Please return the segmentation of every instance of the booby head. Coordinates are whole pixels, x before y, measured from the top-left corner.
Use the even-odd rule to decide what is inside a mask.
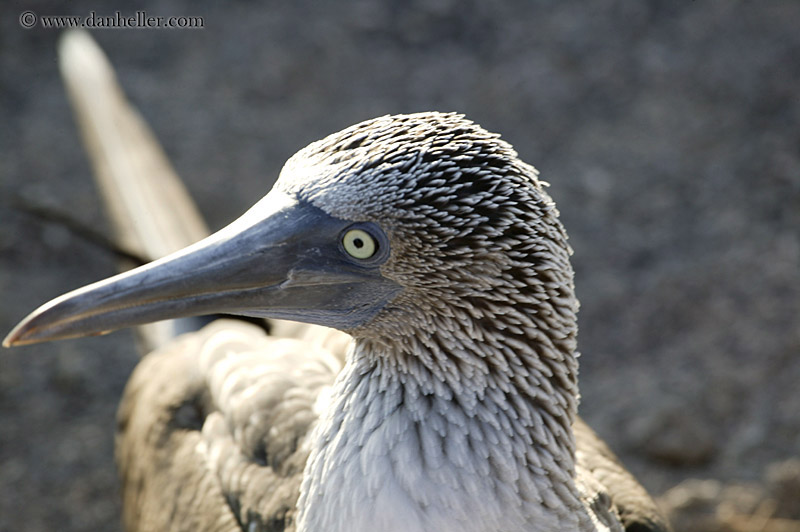
[[[576,331],[570,252],[557,212],[534,168],[522,162],[509,144],[458,114],[421,113],[409,115],[387,116],[360,123],[306,147],[289,159],[272,191],[234,223],[207,238],[166,258],[64,295],[37,309],[17,326],[3,342],[7,346],[95,334],[156,320],[216,313],[287,319],[335,327],[359,337],[381,338],[400,337],[414,331],[441,328],[442,322],[460,322],[470,331],[478,324],[504,329],[510,336],[521,335],[521,329],[539,329],[571,351]]]

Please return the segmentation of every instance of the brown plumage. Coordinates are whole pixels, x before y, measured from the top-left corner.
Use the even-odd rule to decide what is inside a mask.
[[[201,371],[198,353],[204,353],[204,344],[213,342],[215,351],[231,350],[246,353],[257,348],[268,350],[270,340],[260,328],[240,321],[220,320],[196,333],[184,336],[173,344],[145,357],[132,376],[125,391],[118,415],[117,460],[123,484],[126,530],[235,530],[292,531],[295,517],[297,498],[308,451],[297,446],[313,421],[314,391],[338,371],[326,351],[341,365],[349,338],[335,331],[312,326],[294,326],[288,323],[276,324],[274,334],[289,338],[284,353],[296,361],[297,357],[323,358],[328,364],[312,365],[307,370],[314,381],[305,376],[289,407],[284,402],[282,411],[269,411],[270,422],[260,426],[248,441],[233,440],[214,403],[205,373]],[[622,465],[613,453],[579,417],[572,426],[575,433],[577,464],[596,478],[602,489],[598,506],[608,506],[618,513],[627,532],[667,532],[668,525],[647,493]],[[198,463],[197,447],[211,445],[224,457],[218,470],[212,472]],[[214,335],[227,337],[227,342],[214,342]],[[283,429],[271,436],[270,428],[280,425]],[[250,386],[256,388],[269,382],[265,379]],[[210,415],[218,419],[206,421]]]

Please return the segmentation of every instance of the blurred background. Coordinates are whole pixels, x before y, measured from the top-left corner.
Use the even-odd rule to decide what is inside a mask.
[[[122,86],[152,127],[213,229],[221,228],[267,192],[287,157],[308,143],[354,123],[383,114],[434,110],[462,112],[488,129],[500,133],[548,180],[573,244],[580,312],[582,414],[672,515],[677,530],[797,531],[800,509],[800,1],[560,1],[458,2],[454,0],[261,3],[241,0],[218,4],[207,1],[130,2],[121,15],[202,16],[204,29],[105,29],[92,32],[115,66]],[[41,15],[114,16],[114,9],[94,2],[11,2],[0,7],[0,334],[4,333],[36,306],[68,290],[113,274],[116,259],[55,220],[20,208],[25,203],[110,234],[57,70],[56,51],[59,30],[21,27],[19,17],[25,9]],[[116,403],[138,356],[129,330],[98,338],[7,350],[0,352],[0,530],[119,531],[120,512],[113,449]]]

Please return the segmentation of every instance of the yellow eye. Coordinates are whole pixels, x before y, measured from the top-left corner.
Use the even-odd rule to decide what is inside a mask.
[[[345,250],[349,255],[357,259],[367,259],[373,256],[377,249],[377,244],[374,238],[366,232],[360,229],[351,229],[345,233],[342,239],[342,243]]]

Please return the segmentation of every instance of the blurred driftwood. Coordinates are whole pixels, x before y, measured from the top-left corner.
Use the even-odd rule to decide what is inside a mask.
[[[69,31],[64,33],[59,46],[60,69],[90,161],[120,247],[148,260],[154,260],[186,246],[208,235],[208,228],[149,127],[127,100],[117,81],[113,68],[95,41],[85,31]],[[139,327],[143,350],[149,351],[174,335],[175,324],[170,321]]]

